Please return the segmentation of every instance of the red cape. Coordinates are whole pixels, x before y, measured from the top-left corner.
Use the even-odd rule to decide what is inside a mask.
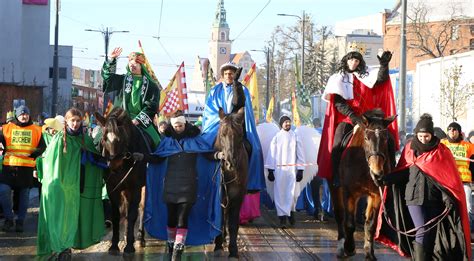
[[[400,171],[414,165],[418,167],[423,172],[429,176],[440,185],[446,189],[456,201],[461,219],[466,246],[466,250],[470,261],[471,259],[470,228],[466,205],[465,194],[458,170],[453,156],[451,152],[444,144],[440,143],[437,149],[424,153],[417,157],[415,156],[414,151],[410,149],[411,141],[405,147],[401,157],[394,172]],[[376,239],[378,239],[380,230],[382,225],[383,213],[383,209],[387,187],[384,188],[384,198],[379,213],[376,235]],[[390,247],[395,248],[394,246],[382,239],[382,242],[389,245]],[[397,248],[396,250],[401,254],[403,254]]]
[[[354,100],[347,101],[356,114],[360,115],[369,110],[379,108],[383,110],[386,116],[396,115],[396,109],[392,86],[390,80],[387,80],[371,88],[366,86],[354,76],[353,79],[353,84]],[[344,122],[351,122],[348,117],[338,112],[334,104],[334,95],[331,94],[329,104],[326,111],[321,141],[318,154],[318,177],[325,178],[331,180],[332,176],[331,152],[333,147],[335,130],[339,123]],[[388,127],[395,140],[396,148],[394,149],[399,150],[399,145],[398,126],[397,121],[393,121]]]

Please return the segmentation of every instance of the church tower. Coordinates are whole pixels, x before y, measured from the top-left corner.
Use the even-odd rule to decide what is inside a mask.
[[[224,8],[224,0],[219,0],[218,3],[214,21],[212,26],[211,33],[211,38],[209,42],[209,56],[210,64],[212,68],[215,75],[220,79],[220,74],[219,69],[222,64],[229,62],[231,53],[231,42],[229,39],[229,34],[230,30],[229,26],[226,21],[226,11]]]

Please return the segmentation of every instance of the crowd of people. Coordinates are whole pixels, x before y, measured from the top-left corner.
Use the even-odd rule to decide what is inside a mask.
[[[117,59],[123,50],[116,47],[102,68],[105,92],[119,91],[114,105],[125,109],[135,125],[151,138],[152,154],[138,156],[139,160],[147,161],[150,167],[148,175],[155,175],[147,185],[151,190],[146,202],[150,209],[147,227],[152,235],[167,241],[167,250],[172,260],[180,260],[186,242],[207,242],[215,236],[216,231],[202,235],[197,224],[208,225],[209,211],[192,210],[201,204],[198,191],[203,181],[211,184],[212,178],[202,178],[202,167],[227,159],[223,152],[215,152],[213,146],[219,126],[219,108],[226,113],[234,113],[243,108],[245,116],[242,126],[244,133],[244,146],[249,156],[248,197],[246,203],[259,207],[259,197],[249,196],[265,189],[265,179],[275,184],[272,197],[281,227],[295,226],[296,203],[299,195],[296,189],[304,175],[316,176],[311,183],[314,201],[314,217],[319,221],[325,221],[332,215],[328,188],[340,186],[338,168],[347,140],[355,125],[364,125],[363,112],[375,108],[382,108],[388,116],[396,113],[393,93],[388,74],[391,53],[387,51],[378,56],[380,67],[376,70],[368,70],[360,52],[356,50],[350,52],[342,59],[337,71],[329,80],[323,95],[328,104],[323,128],[319,119],[313,121],[314,128],[321,136],[318,158],[318,173],[304,172],[306,162],[301,140],[289,116],[282,116],[279,120],[280,131],[272,138],[266,160],[263,156],[248,89],[234,78],[239,67],[229,62],[220,67],[221,82],[212,88],[208,94],[201,126],[190,124],[180,110],[165,121],[154,121],[159,99],[159,84],[149,73],[143,53],[134,52],[129,55],[126,75],[115,74]],[[84,125],[82,112],[72,107],[63,116],[45,119],[42,127],[33,123],[28,107],[23,105],[16,108],[2,127],[0,141],[3,151],[3,159],[0,177],[0,204],[5,219],[2,230],[9,233],[23,232],[32,187],[40,187],[40,210],[38,220],[37,255],[54,255],[60,259],[71,255],[71,248],[83,249],[100,241],[105,233],[104,220],[108,218],[103,204],[104,190],[103,172],[106,167],[100,153],[100,127],[93,130]],[[452,255],[464,259],[470,256],[470,225],[473,213],[471,195],[474,152],[474,130],[465,135],[460,124],[454,121],[446,127],[447,134],[435,128],[431,115],[423,114],[417,124],[411,137],[399,131],[395,120],[389,127],[389,151],[399,162],[381,181],[385,188],[401,195],[402,204],[394,205],[395,209],[407,209],[405,219],[417,232],[407,240],[412,242],[410,255],[416,260],[425,260]],[[446,212],[443,226],[425,227],[426,223]],[[396,248],[400,243],[394,240],[391,244]],[[206,164],[199,164],[200,160],[208,160]],[[264,168],[268,169],[268,176],[264,176]],[[212,171],[210,167],[207,176],[211,177]],[[215,211],[220,211],[220,206],[216,205]]]

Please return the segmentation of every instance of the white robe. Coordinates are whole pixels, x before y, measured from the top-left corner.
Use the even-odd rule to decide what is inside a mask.
[[[295,210],[297,200],[299,196],[299,190],[300,183],[296,182],[296,175],[297,169],[305,170],[305,166],[278,166],[276,165],[297,164],[301,164],[305,163],[305,158],[301,140],[293,130],[287,131],[281,129],[271,141],[269,154],[267,156],[265,166],[269,169],[273,169],[275,178],[274,184],[273,197],[278,216],[290,216],[290,212]]]

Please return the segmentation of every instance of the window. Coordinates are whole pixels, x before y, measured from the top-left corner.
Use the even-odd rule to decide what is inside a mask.
[[[459,38],[459,30],[460,26],[458,25],[453,25],[451,28],[451,40],[458,40]]]
[[[470,39],[470,43],[469,50],[474,50],[474,38],[472,39]]]
[[[59,70],[59,75],[58,79],[67,79],[67,68],[65,67],[60,67]],[[53,69],[51,66],[49,69],[49,78],[53,79]]]
[[[470,25],[470,31],[473,36],[474,34],[474,25]]]
[[[365,57],[368,58],[372,57],[371,56],[371,52],[372,52],[371,48],[367,48],[365,53]]]
[[[226,39],[226,35],[225,32],[221,32],[220,36],[220,40],[223,41],[227,40]]]

